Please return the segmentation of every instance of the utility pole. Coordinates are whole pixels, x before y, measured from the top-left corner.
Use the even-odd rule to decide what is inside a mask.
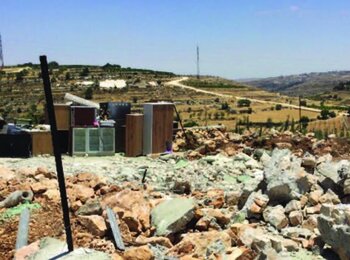
[[[200,77],[200,73],[199,60],[199,47],[197,44],[197,79],[201,78]]]
[[[1,33],[0,35],[0,69],[3,69],[4,67],[4,62],[3,55],[2,44]]]

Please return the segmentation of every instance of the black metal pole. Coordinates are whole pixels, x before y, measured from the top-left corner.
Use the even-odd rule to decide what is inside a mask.
[[[61,198],[61,203],[62,207],[64,224],[66,235],[66,240],[69,251],[73,251],[73,242],[70,222],[69,211],[65,182],[64,173],[62,163],[61,153],[59,147],[59,140],[58,136],[56,120],[54,111],[53,100],[50,81],[47,60],[46,56],[40,56],[41,70],[42,77],[43,81],[46,100],[46,106],[49,118],[51,129],[51,133],[54,153],[59,186]]]

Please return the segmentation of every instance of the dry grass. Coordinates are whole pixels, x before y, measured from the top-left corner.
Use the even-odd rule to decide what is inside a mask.
[[[331,133],[338,133],[345,130],[347,131],[350,130],[349,128],[350,124],[350,120],[348,117],[344,116],[340,116],[338,117],[325,120],[319,120],[312,122],[309,123],[308,128],[309,131],[319,131]]]

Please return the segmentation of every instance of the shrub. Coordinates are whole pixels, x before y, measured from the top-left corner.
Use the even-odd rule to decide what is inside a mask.
[[[227,102],[225,102],[221,104],[221,109],[224,110],[228,110],[230,108]]]
[[[301,100],[300,103],[301,106],[307,106],[307,101],[305,100]]]
[[[238,101],[238,107],[249,107],[251,103],[251,101],[247,99],[241,99],[239,100]]]
[[[191,120],[189,121],[184,123],[184,127],[191,127],[198,126],[198,125],[195,121]]]
[[[300,120],[300,122],[302,126],[303,129],[306,129],[310,120],[307,116],[302,116]]]
[[[84,93],[85,99],[91,100],[93,97],[93,89],[92,87],[88,87],[85,91],[85,95]]]
[[[276,110],[281,110],[282,109],[282,105],[280,104],[276,104],[275,109]]]
[[[81,77],[85,77],[89,75],[90,72],[88,68],[86,67],[85,67],[80,74]]]

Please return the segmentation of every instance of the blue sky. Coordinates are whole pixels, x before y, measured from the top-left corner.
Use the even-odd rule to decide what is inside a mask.
[[[177,0],[49,0],[1,0],[0,11],[0,31],[2,35],[5,64],[15,64],[27,62],[38,62],[39,55],[46,54],[49,60],[55,60],[63,64],[97,64],[102,65],[108,62],[133,67],[156,69],[186,74],[196,73],[196,44],[200,45],[201,73],[232,78],[242,78],[274,76],[315,71],[350,70],[350,0],[300,0],[296,1],[282,0]]]

